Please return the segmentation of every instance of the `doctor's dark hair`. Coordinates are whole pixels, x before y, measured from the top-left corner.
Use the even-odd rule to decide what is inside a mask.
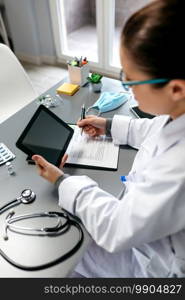
[[[185,79],[185,46],[183,39],[185,24],[185,0],[155,0],[132,15],[126,23],[123,29],[121,37],[121,44],[128,52],[131,58],[137,65],[141,71],[147,74],[152,78]],[[159,84],[155,86],[161,87],[165,84]]]

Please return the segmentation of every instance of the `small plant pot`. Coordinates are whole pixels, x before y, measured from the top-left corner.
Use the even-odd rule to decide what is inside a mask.
[[[101,92],[102,84],[102,82],[98,82],[100,83],[91,83],[92,89],[92,91],[97,93],[100,92]]]

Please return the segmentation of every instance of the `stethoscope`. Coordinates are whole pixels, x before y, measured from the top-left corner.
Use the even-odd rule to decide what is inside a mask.
[[[9,263],[15,267],[22,270],[31,271],[36,271],[45,269],[51,267],[60,263],[67,259],[77,252],[81,245],[83,241],[84,237],[83,231],[79,223],[73,219],[71,219],[67,213],[59,212],[45,212],[21,215],[16,217],[14,211],[10,211],[5,220],[5,229],[4,240],[7,241],[8,239],[8,230],[21,234],[34,235],[54,236],[61,235],[65,233],[73,226],[77,228],[78,232],[78,239],[75,245],[68,252],[53,260],[44,264],[34,266],[30,266],[22,265],[16,262],[8,256],[0,249],[0,255]],[[37,228],[21,226],[14,223],[24,220],[36,218],[47,218],[45,217],[53,218],[58,221],[53,226]],[[34,201],[36,197],[35,193],[28,189],[27,189],[22,192],[20,197],[14,200],[3,206],[0,210],[0,214],[12,207],[18,204],[22,203],[26,204]]]
[[[43,235],[50,236],[55,235],[63,233],[63,231],[68,229],[69,225],[68,219],[69,219],[68,215],[66,214],[62,214],[58,212],[48,212],[38,213],[26,214],[18,216],[13,217],[15,213],[14,211],[10,211],[5,220],[5,232],[4,237],[3,235],[4,240],[8,240],[8,230],[10,230],[17,233],[31,235],[38,235],[45,236]],[[26,227],[14,224],[15,223],[22,220],[37,218],[42,218],[40,217],[44,218],[48,217],[57,219],[57,224],[49,227],[34,228],[32,227]],[[61,217],[65,218],[65,222],[62,222],[62,221]]]
[[[27,189],[23,190],[20,196],[20,197],[17,198],[9,202],[0,208],[0,214],[4,213],[7,210],[17,205],[22,203],[24,204],[28,204],[33,202],[36,198],[36,194],[30,189]]]

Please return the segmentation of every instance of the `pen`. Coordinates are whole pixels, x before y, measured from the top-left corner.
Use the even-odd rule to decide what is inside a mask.
[[[81,55],[79,62],[79,67],[82,67],[82,57]]]
[[[81,110],[81,120],[84,119],[85,119],[85,106],[83,103]],[[83,129],[82,127],[81,134],[82,136],[83,130]]]
[[[88,63],[86,56],[82,61],[82,65],[84,65]]]

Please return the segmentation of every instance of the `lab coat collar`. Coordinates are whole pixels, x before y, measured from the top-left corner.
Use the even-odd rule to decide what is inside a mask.
[[[169,117],[163,126],[161,131],[160,132],[158,142],[158,148],[160,152],[163,152],[168,148],[177,143],[183,139],[185,139],[185,114],[182,115],[176,119],[169,122],[168,122],[170,118]]]

